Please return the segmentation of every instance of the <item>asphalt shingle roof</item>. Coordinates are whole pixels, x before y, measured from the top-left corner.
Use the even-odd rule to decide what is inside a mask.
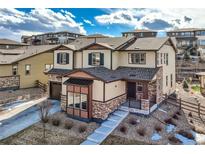
[[[53,68],[47,72],[46,73],[51,74],[55,74],[62,75],[70,72],[73,70],[67,69],[61,69]]]
[[[136,39],[134,43],[130,45],[123,49],[124,50],[149,50],[147,51],[151,50],[153,51],[154,50],[159,50],[162,45],[170,38],[168,37],[162,37],[160,38],[151,37],[147,38],[140,38]]]
[[[133,36],[129,37],[111,37],[95,38],[79,38],[74,41],[68,45],[72,45],[76,47],[74,48],[77,50],[79,50],[88,46],[95,43],[100,44],[102,44],[109,47],[110,48],[115,49],[128,41],[134,38]]]
[[[92,75],[98,78],[99,78],[104,81],[109,82],[123,79],[130,80],[136,80],[151,81],[159,69],[159,67],[155,68],[147,68],[129,67],[120,67],[115,70],[113,70],[103,67],[92,67],[90,68],[83,68],[79,69]]]

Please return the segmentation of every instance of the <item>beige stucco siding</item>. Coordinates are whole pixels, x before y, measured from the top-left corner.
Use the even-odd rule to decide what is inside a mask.
[[[114,81],[116,82],[106,83],[105,86],[105,101],[109,100],[121,95],[126,93],[125,90],[126,86],[126,82],[124,81]]]
[[[175,73],[176,73],[175,70],[175,52],[172,46],[166,45],[165,45],[156,53],[159,53],[159,58],[158,56],[160,64],[158,64],[158,66],[162,66],[163,68],[163,93],[166,94],[164,93],[170,94],[174,92],[176,84]],[[168,65],[164,64],[164,53],[168,53]],[[173,81],[173,85],[171,88],[171,73],[172,75]],[[166,76],[168,76],[168,84],[166,87]],[[161,53],[163,54],[162,59],[163,64],[161,64]]]
[[[18,62],[18,73],[20,76],[20,88],[24,88],[33,87],[36,80],[38,80],[43,83],[46,84],[47,84],[48,80],[48,76],[43,73],[45,69],[45,64],[53,64],[53,52],[44,52],[46,53],[39,54],[23,60]],[[26,64],[30,64],[31,66],[31,71],[30,75],[25,75],[25,66]]]
[[[0,76],[11,76],[12,74],[12,65],[0,65]]]
[[[54,68],[65,69],[73,69],[73,51],[71,50],[55,50],[54,53]],[[69,53],[69,64],[58,64],[57,61],[57,53],[61,53],[59,52],[64,52]]]
[[[92,65],[88,65],[88,54],[93,52],[97,52],[104,53],[104,67],[108,68],[109,70],[111,67],[111,50],[83,50],[83,68],[90,67],[94,67]]]
[[[104,83],[102,81],[94,80],[92,90],[93,88],[93,100],[102,101],[103,101],[103,89]]]
[[[82,68],[82,57],[83,53],[81,52],[74,52],[74,68]]]
[[[155,52],[153,51],[136,51],[130,52],[132,51],[128,52],[122,51],[121,53],[120,51],[119,58],[119,64],[120,66],[129,67],[142,67],[155,68]],[[146,53],[146,64],[129,64],[128,58],[128,54],[130,53]]]
[[[119,66],[120,63],[121,65],[121,61],[119,61],[119,57],[120,59],[119,55],[120,56],[118,51],[114,51],[112,54],[112,69],[114,70],[118,68]]]

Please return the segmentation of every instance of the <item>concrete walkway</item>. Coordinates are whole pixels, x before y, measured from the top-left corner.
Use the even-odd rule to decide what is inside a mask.
[[[19,105],[14,107],[10,110],[9,109],[4,111],[1,111],[0,114],[0,121],[2,121],[10,118],[20,113],[29,108],[42,102],[46,100],[47,98],[48,97],[44,97],[39,99],[26,102],[21,101],[23,102]]]
[[[117,110],[111,114],[107,120],[103,122],[99,128],[98,128],[89,136],[87,138],[84,142],[81,143],[81,145],[98,145],[102,143],[111,133],[122,121],[128,114],[128,111],[123,111],[119,109]]]
[[[39,109],[37,105],[37,104],[32,106],[31,107],[24,110],[25,111],[20,112],[14,116],[11,117],[7,119],[0,121],[0,140],[4,139],[17,133],[34,124],[40,121],[40,114]],[[52,108],[51,106],[50,114],[53,114],[60,111],[60,102],[56,100],[51,100]]]

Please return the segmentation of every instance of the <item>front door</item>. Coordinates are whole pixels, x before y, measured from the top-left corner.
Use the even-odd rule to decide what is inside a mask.
[[[51,99],[55,99],[60,100],[61,92],[61,86],[62,88],[61,83],[54,82],[50,82],[50,97]]]
[[[136,82],[127,82],[127,98],[136,98]]]

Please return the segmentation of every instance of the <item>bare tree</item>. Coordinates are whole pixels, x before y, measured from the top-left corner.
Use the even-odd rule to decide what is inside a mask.
[[[50,101],[46,100],[48,101],[44,101],[41,103],[39,105],[40,118],[42,122],[43,126],[43,137],[45,141],[46,135],[46,131],[45,124],[48,122],[49,118],[49,112],[51,108],[51,106],[52,106]]]

